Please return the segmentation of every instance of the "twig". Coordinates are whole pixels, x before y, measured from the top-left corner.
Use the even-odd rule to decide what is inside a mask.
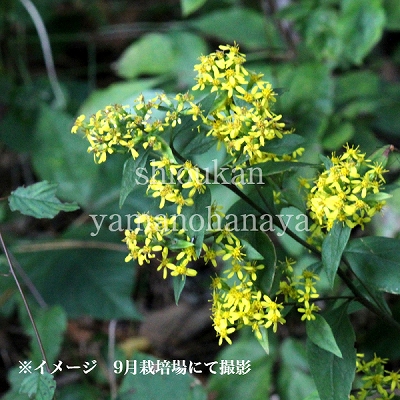
[[[13,251],[16,253],[25,253],[45,251],[67,250],[72,249],[97,249],[114,251],[121,252],[126,252],[127,250],[126,245],[107,242],[95,241],[65,240],[61,240],[59,241],[36,243],[20,244],[13,247]]]
[[[108,340],[108,377],[110,385],[111,399],[113,400],[117,398],[117,387],[116,376],[113,372],[113,364],[115,360],[115,353],[116,333],[117,319],[112,319],[109,323],[108,333],[109,337]]]
[[[54,94],[55,100],[55,104],[56,108],[63,108],[66,103],[65,97],[62,90],[58,80],[54,64],[50,42],[48,34],[42,19],[37,9],[31,0],[19,0],[29,14],[34,24],[39,37],[40,42],[44,58],[46,68],[49,80]]]
[[[1,232],[0,233],[0,240],[3,251],[6,257],[7,261],[9,265],[10,271],[14,279],[23,301],[28,315],[32,325],[39,347],[42,356],[46,366],[47,372],[50,373],[51,371],[47,359],[46,355],[36,324],[34,320],[29,306],[26,298],[24,294],[21,286],[15,273],[11,259],[7,249],[4,242]]]

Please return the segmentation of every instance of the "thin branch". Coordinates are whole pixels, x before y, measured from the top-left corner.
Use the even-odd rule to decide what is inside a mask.
[[[4,242],[1,232],[0,233],[0,240],[3,251],[6,257],[7,261],[9,265],[10,271],[14,279],[18,289],[21,295],[25,307],[33,328],[39,347],[41,354],[46,365],[47,372],[49,373],[51,372],[44,348],[35,322],[26,298],[24,294],[21,286],[15,273],[11,259],[7,249]]]
[[[115,360],[115,353],[116,335],[117,319],[113,319],[109,321],[108,334],[108,377],[110,385],[111,398],[112,400],[116,399],[118,394],[117,391],[117,387],[116,376],[113,371],[113,364]]]
[[[43,54],[48,77],[54,94],[55,100],[55,106],[58,108],[62,108],[66,105],[66,100],[58,80],[57,75],[54,64],[50,42],[48,34],[42,19],[37,9],[31,0],[19,0],[29,14],[34,24],[39,37],[40,42],[42,49]]]
[[[121,252],[126,252],[127,250],[126,246],[122,244],[110,243],[111,242],[91,241],[69,240],[59,240],[61,241],[44,242],[40,243],[36,243],[20,244],[13,247],[13,251],[16,253],[26,253],[44,251],[71,250],[69,249],[94,249],[107,250]]]

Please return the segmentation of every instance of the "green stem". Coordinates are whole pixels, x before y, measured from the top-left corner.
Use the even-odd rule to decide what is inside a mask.
[[[269,214],[272,218],[274,225],[284,230],[290,237],[313,253],[319,258],[321,259],[322,255],[320,250],[305,241],[287,227],[283,227],[281,221],[275,215],[271,213],[268,206],[266,204],[267,210],[265,210],[234,185],[232,183],[220,182],[217,180],[218,183],[226,187],[238,196],[262,215],[265,214]],[[367,299],[363,295],[341,268],[339,267],[337,271],[338,275],[352,292],[359,302],[372,312],[379,316],[388,323],[400,330],[400,323],[395,320],[389,315]],[[171,141],[170,146],[173,153],[177,158],[183,160],[179,153],[174,148]],[[341,260],[351,271],[351,267],[348,261],[342,256]],[[208,172],[208,175],[215,181],[214,176]],[[203,169],[199,168],[202,173],[207,173]]]

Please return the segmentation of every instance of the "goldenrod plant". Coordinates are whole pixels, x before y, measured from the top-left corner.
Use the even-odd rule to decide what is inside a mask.
[[[101,164],[116,153],[125,154],[120,205],[142,185],[146,186],[146,196],[153,200],[148,212],[134,214],[133,221],[136,227],[125,230],[125,241],[128,251],[125,262],[135,261],[143,268],[149,268],[155,263],[163,278],[172,277],[177,304],[186,281],[197,274],[192,262],[202,259],[216,268],[216,275],[210,278],[212,297],[211,304],[212,320],[219,342],[232,344],[234,333],[247,325],[268,353],[268,332],[277,333],[293,308],[298,311],[307,328],[309,364],[320,399],[331,398],[328,394],[334,391],[337,399],[349,398],[356,369],[354,334],[346,312],[353,303],[359,303],[399,328],[399,324],[383,306],[383,298],[377,290],[396,291],[385,277],[386,288],[370,279],[378,268],[391,268],[398,264],[395,258],[397,243],[395,239],[367,237],[350,239],[351,231],[359,225],[363,230],[374,215],[382,210],[389,196],[384,189],[387,159],[393,147],[385,146],[368,157],[358,146],[346,144],[343,151],[321,158],[322,172],[316,173],[320,165],[301,162],[303,152],[302,139],[273,109],[277,94],[263,75],[246,69],[246,57],[236,44],[222,45],[213,53],[201,56],[194,68],[197,73],[196,82],[191,91],[171,96],[161,93],[150,99],[140,95],[133,105],[111,105],[89,117],[78,116],[71,133],[82,132],[89,143],[88,152],[93,153],[95,162]],[[315,256],[314,261],[298,270],[293,259],[277,260],[276,247],[270,237],[288,235]],[[292,169],[316,171],[311,184],[304,178],[298,178],[299,190],[296,200],[285,194],[286,183],[293,179]],[[288,227],[283,218],[285,207],[304,204],[304,212],[294,228]],[[234,204],[227,211],[219,201],[215,186],[223,187],[224,193],[231,192],[236,196]],[[343,295],[335,289],[336,274],[344,281]],[[382,378],[391,394],[399,382]],[[370,384],[361,389],[363,393],[376,387]],[[320,277],[324,277],[325,287],[319,288]],[[257,181],[253,182],[254,172],[258,172]],[[366,398],[352,393],[352,398]],[[377,385],[379,393],[387,392]]]

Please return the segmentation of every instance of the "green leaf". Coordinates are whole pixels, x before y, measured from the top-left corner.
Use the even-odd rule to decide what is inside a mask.
[[[151,78],[149,79],[132,80],[123,82],[116,82],[103,89],[97,89],[93,91],[81,106],[79,113],[89,116],[95,113],[99,110],[111,104],[132,105],[135,99],[142,93],[149,90],[162,82],[162,78]]]
[[[332,353],[338,357],[342,358],[342,353],[338,347],[330,326],[322,316],[318,314],[315,314],[315,320],[307,320],[306,325],[306,330],[308,338],[316,345],[323,349]]]
[[[192,243],[184,240],[179,240],[173,239],[168,245],[168,249],[173,250],[173,251],[182,249],[186,248],[191,247],[195,244]]]
[[[34,312],[34,319],[46,354],[47,360],[51,366],[55,361],[60,351],[67,325],[67,317],[63,308],[57,305],[46,309],[39,309]],[[30,321],[24,309],[21,306],[21,311],[23,318],[21,318],[26,333],[31,336],[31,353],[30,358],[33,362],[35,364],[39,365],[43,358],[35,335]]]
[[[267,43],[271,46],[278,46],[282,44],[279,34],[273,24],[272,19],[264,17],[258,12],[246,8],[238,7],[229,7],[231,8],[221,9],[211,12],[192,21],[190,21],[190,25],[204,34],[211,36],[217,39],[222,43],[232,43],[232,38],[235,38],[236,42],[249,49],[256,49],[265,47]]]
[[[183,276],[178,275],[173,277],[173,282],[174,296],[176,305],[178,305],[179,299],[182,292],[184,288],[186,281],[186,275],[181,275]]]
[[[137,374],[132,374],[128,373],[123,379],[118,391],[118,400],[130,400],[134,398],[136,400],[175,400],[179,399],[190,400],[207,400],[207,394],[197,379],[187,372],[186,374],[177,374],[173,372],[163,374],[160,372],[153,374],[146,374],[140,373],[140,365],[145,361],[153,362],[156,367],[158,360],[151,355],[140,353],[135,353],[135,360],[137,364]],[[170,363],[170,372],[172,369],[172,363]],[[185,366],[189,366],[188,361]]]
[[[135,78],[141,74],[154,75],[166,74],[172,72],[175,66],[176,60],[173,47],[173,43],[171,39],[167,34],[154,33],[150,33],[142,36],[127,48],[116,63],[116,69],[119,76],[128,79]]]
[[[368,1],[360,0],[341,0],[342,7],[341,14],[337,27],[338,32],[344,45],[343,57],[355,64],[360,64],[373,47],[381,38],[385,24],[385,14],[382,5],[382,0],[372,0]]]
[[[339,358],[331,352],[323,349],[315,344],[311,340],[307,340],[307,356],[310,369],[321,400],[340,400],[347,399],[350,393],[355,373],[356,357],[356,352],[354,347],[355,335],[347,313],[347,304],[333,310],[326,314],[326,319],[330,326],[334,337],[343,357]]]
[[[72,229],[62,237],[68,243],[76,243],[77,247],[72,250],[61,241],[57,250],[51,251],[38,250],[33,253],[25,252],[23,248],[13,247],[12,251],[18,255],[18,259],[31,279],[36,288],[48,305],[60,305],[66,312],[69,318],[75,318],[85,315],[104,320],[116,318],[141,318],[132,301],[132,289],[135,283],[134,274],[134,263],[125,263],[124,259],[128,252],[124,245],[120,241],[120,236],[104,227],[94,239],[89,233],[95,228],[87,224],[86,226]],[[116,251],[107,250],[107,247],[114,247]],[[53,244],[57,246],[57,242],[54,240]],[[35,245],[40,244],[36,240]]]
[[[26,393],[30,398],[34,398],[36,400],[52,400],[53,398],[56,386],[53,375],[47,372],[42,373],[41,375],[38,371],[34,371],[33,373],[25,378],[21,384],[20,393]]]
[[[344,254],[358,278],[367,283],[376,289],[387,292],[396,294],[400,294],[400,260],[399,256],[400,240],[391,238],[381,237],[365,237],[351,240],[345,249]]]
[[[265,351],[268,356],[269,354],[269,346],[268,333],[268,329],[261,325],[259,329],[262,336],[261,339],[257,337],[257,339]]]
[[[310,374],[309,367],[307,362],[305,345],[303,341],[297,340],[289,337],[284,340],[281,349],[281,358],[282,366],[279,370],[278,375],[278,392],[283,400],[303,400],[317,389]]]
[[[207,0],[181,0],[182,15],[185,17],[193,13],[199,9],[205,4]]]
[[[262,150],[278,155],[290,154],[297,149],[304,143],[304,139],[302,136],[295,134],[287,134],[280,138],[277,137],[271,140],[266,142],[265,146],[262,147]]]
[[[123,171],[121,187],[119,202],[119,207],[122,207],[128,195],[134,190],[136,186],[139,182],[138,178],[142,178],[141,173],[144,169],[150,152],[147,148],[146,151],[140,154],[136,159],[130,158],[125,162]],[[147,182],[144,183],[147,184]]]
[[[223,400],[227,399],[232,400],[265,400],[267,395],[272,389],[272,381],[273,367],[276,356],[276,341],[274,335],[270,338],[270,351],[268,355],[260,349],[260,345],[254,336],[250,329],[241,332],[241,336],[238,340],[234,340],[233,344],[224,348],[218,356],[218,360],[231,360],[250,361],[250,365],[251,371],[244,375],[234,374],[222,374],[218,373],[210,376],[208,388],[210,393],[215,393],[215,400]]]
[[[185,224],[185,228],[188,235],[194,243],[197,255],[199,256],[201,251],[206,230],[209,229],[209,212],[211,205],[211,193],[209,187],[206,187],[205,193],[199,193],[197,191],[193,197],[194,202],[193,206],[184,206],[182,210],[182,217]]]
[[[260,164],[256,164],[252,165],[249,169],[255,172],[256,168],[260,168],[262,172],[262,176],[269,176],[281,173],[283,172],[295,170],[302,167],[313,167],[317,168],[320,166],[315,164],[299,162],[285,161],[281,162],[267,162]]]
[[[341,261],[341,257],[348,241],[350,236],[351,230],[348,226],[339,221],[336,221],[324,240],[322,246],[322,257],[323,269],[325,272],[329,283],[332,288],[333,286],[336,273]]]
[[[194,71],[193,66],[199,62],[198,57],[202,54],[207,54],[209,51],[206,41],[202,37],[187,30],[170,30],[168,34],[172,42],[173,46],[175,61],[175,66],[172,72],[175,76],[177,82],[176,86],[182,89],[191,87],[195,83],[194,79],[196,75],[196,71]]]
[[[324,148],[328,150],[335,150],[342,145],[347,142],[351,140],[355,132],[353,124],[349,122],[340,121],[339,123],[333,124],[325,134],[322,143]]]
[[[42,181],[31,185],[27,187],[20,187],[11,193],[9,197],[9,206],[12,211],[20,211],[22,214],[32,216],[36,218],[52,218],[57,215],[60,211],[73,211],[79,209],[79,206],[75,203],[63,203],[55,196],[58,184],[50,183],[46,181]]]
[[[386,13],[386,28],[390,30],[400,30],[400,3],[396,0],[384,0],[384,6]]]

